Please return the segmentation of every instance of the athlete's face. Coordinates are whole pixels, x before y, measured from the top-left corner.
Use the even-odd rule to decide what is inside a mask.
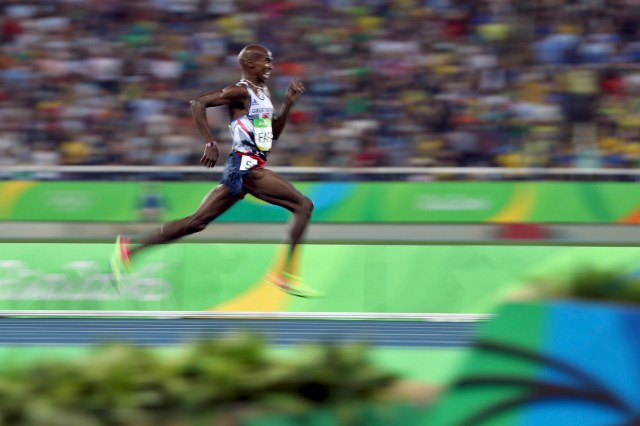
[[[259,82],[266,82],[270,78],[271,72],[273,69],[273,57],[270,51],[266,51],[264,54],[256,55],[257,56],[254,61],[254,67],[256,74],[256,76]]]

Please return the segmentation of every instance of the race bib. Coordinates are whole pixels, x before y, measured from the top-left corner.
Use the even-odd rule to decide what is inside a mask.
[[[273,136],[272,131],[272,118],[255,118],[253,121],[254,128],[255,142],[257,147],[262,151],[268,151],[271,149]]]
[[[248,170],[252,168],[258,164],[258,160],[254,158],[247,156],[242,155],[244,156],[241,156],[240,166],[240,170]]]

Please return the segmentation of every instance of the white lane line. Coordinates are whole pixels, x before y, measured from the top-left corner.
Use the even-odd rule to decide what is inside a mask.
[[[371,312],[230,312],[208,311],[170,311],[92,310],[0,310],[0,316],[59,317],[136,317],[147,318],[151,317],[162,318],[179,318],[183,319],[194,318],[217,318],[234,319],[245,318],[275,319],[286,318],[299,319],[303,318],[324,319],[401,319],[453,321],[471,321],[492,319],[495,315],[487,314],[457,313],[395,313],[381,312],[377,313]]]

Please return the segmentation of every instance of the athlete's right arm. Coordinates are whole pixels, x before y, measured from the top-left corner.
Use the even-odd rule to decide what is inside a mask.
[[[217,161],[218,155],[217,143],[207,121],[206,112],[206,108],[227,105],[232,105],[236,104],[241,108],[246,108],[244,105],[248,96],[246,88],[242,86],[229,86],[221,90],[205,93],[190,101],[191,111],[199,131],[205,142],[205,150],[200,162],[207,167],[213,167]]]

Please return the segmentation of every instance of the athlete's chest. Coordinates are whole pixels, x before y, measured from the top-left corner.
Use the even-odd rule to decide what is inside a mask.
[[[251,92],[248,101],[247,115],[251,118],[273,118],[274,109],[273,105],[269,97],[264,93],[259,93]]]

